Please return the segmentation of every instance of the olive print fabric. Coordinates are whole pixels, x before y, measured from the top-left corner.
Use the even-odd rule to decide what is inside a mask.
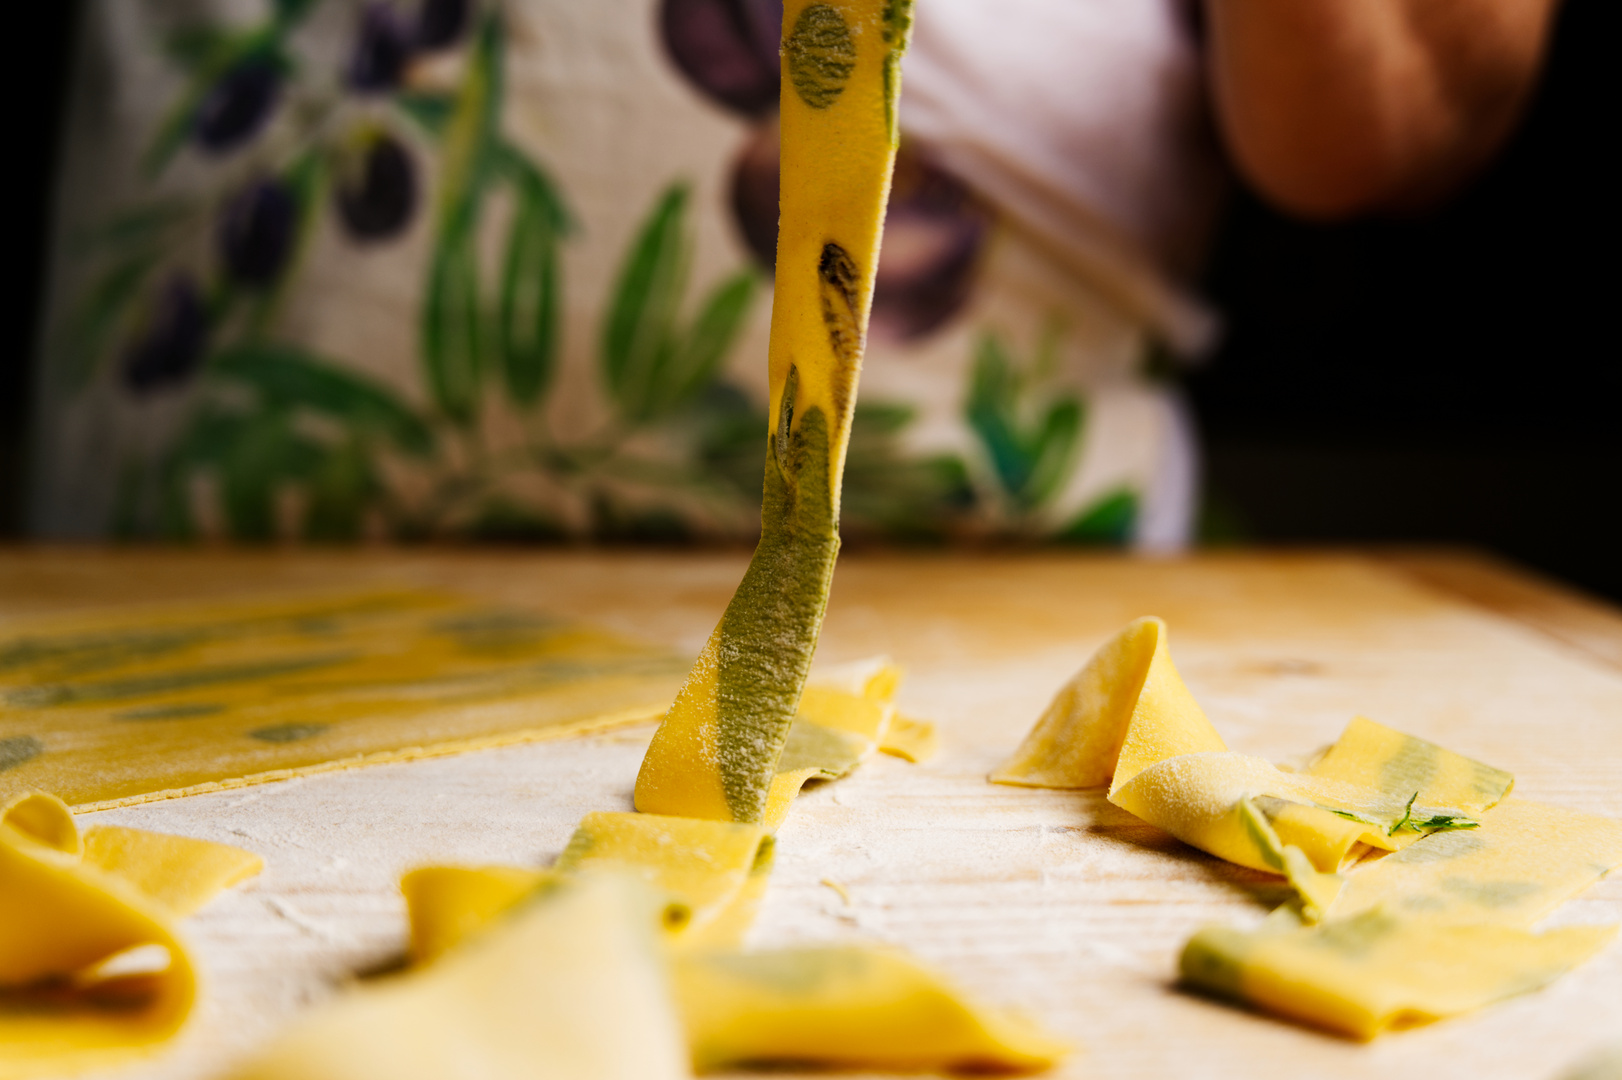
[[[363,538],[751,539],[757,535],[766,437],[765,357],[776,234],[780,6],[767,0],[195,0],[89,0],[84,9],[59,191],[46,340],[39,361],[33,524],[41,536],[349,540]],[[1024,169],[1019,145],[976,160],[974,130],[952,132],[939,105],[985,76],[942,45],[963,4],[919,4],[919,35],[906,75],[929,139],[911,135],[907,105],[845,482],[844,533],[918,539],[1015,534],[1166,548],[1183,541],[1193,499],[1193,450],[1176,392],[1142,374],[1158,340],[1187,345],[1186,325],[1122,296],[1109,271],[1075,260],[995,177]],[[825,80],[842,47],[811,26],[790,77]]]

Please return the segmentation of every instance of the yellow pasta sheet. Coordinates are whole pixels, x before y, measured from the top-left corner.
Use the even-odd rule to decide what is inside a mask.
[[[793,1061],[910,1070],[952,1068],[1032,1069],[1056,1061],[1068,1048],[1023,1020],[972,1002],[936,973],[892,949],[842,948],[746,951],[740,947],[768,878],[774,839],[767,825],[635,813],[588,813],[551,869],[430,867],[416,870],[401,880],[410,915],[412,957],[419,969],[393,987],[368,988],[294,1034],[242,1077],[258,1080],[366,1076],[364,1048],[393,1042],[390,1031],[424,1025],[456,993],[476,1000],[447,1005],[460,1044],[500,1060],[531,1061],[535,1075],[626,1076],[580,1051],[559,1059],[495,1006],[486,1015],[479,1004],[529,992],[538,968],[554,964],[531,924],[540,919],[577,922],[580,940],[607,933],[599,913],[561,904],[556,897],[609,881],[641,891],[638,934],[660,938],[659,963],[668,965],[673,1007],[684,1033],[682,1063],[706,1072],[749,1063]],[[825,673],[806,690],[772,794],[784,811],[806,780],[838,778],[885,742],[900,672],[879,660]],[[413,1066],[389,1056],[392,1076],[442,1076],[444,1031],[403,1034]],[[602,959],[628,967],[620,977],[640,979],[649,957],[620,950]],[[663,1061],[639,1065],[654,1076],[671,1066]],[[616,1037],[584,1019],[581,1026],[610,1041]],[[470,990],[474,966],[488,985]],[[476,1025],[461,1018],[470,1009],[484,1018]],[[917,721],[916,731],[932,741],[932,728]],[[643,1001],[638,1015],[656,1012]]]
[[[260,857],[225,845],[116,827],[92,827],[81,836],[66,805],[52,796],[34,792],[0,801],[0,1078],[7,1080],[118,1065],[146,1054],[175,1034],[189,1015],[198,991],[195,969],[174,924],[223,889],[260,872]]]
[[[895,122],[902,59],[911,26],[911,0],[789,0],[783,5],[781,123],[781,200],[768,365],[770,400],[760,542],[737,590],[655,735],[636,781],[635,804],[641,812],[752,823],[770,819],[770,792],[818,641],[837,554],[841,480],[854,410],[897,137]]]
[[[820,1065],[913,1072],[928,1070],[1025,1071],[1049,1067],[1071,1049],[1020,1017],[978,1004],[940,975],[895,948],[846,946],[741,952],[699,952],[677,956],[672,965],[677,1001],[696,1071],[707,1072],[755,1063],[814,1062]]]
[[[485,1080],[671,1080],[689,1075],[682,1031],[673,1006],[658,931],[658,898],[635,880],[609,874],[562,879],[533,892],[489,933],[477,936],[431,966],[357,987],[297,1026],[254,1061],[231,1075],[237,1080],[429,1080],[475,1076]]]
[[[635,875],[599,868],[550,878],[523,891],[523,902],[494,915],[476,890],[409,891],[415,928],[430,905],[441,925],[461,924],[469,937],[433,963],[358,989],[298,1027],[234,1077],[238,1080],[347,1080],[386,1075],[397,1080],[437,1080],[477,1065],[480,1078],[673,1077],[755,1063],[790,1061],[912,1070],[952,1068],[1032,1069],[1048,1065],[1067,1049],[1020,1019],[978,1006],[934,972],[894,950],[850,947],[749,952],[704,949],[670,952],[659,941],[669,933],[659,895]]]
[[[11,630],[0,638],[0,797],[31,790],[52,790],[80,811],[287,777],[298,773],[573,734],[656,717],[675,693],[685,664],[664,650],[569,621],[417,589],[253,603],[232,603],[79,617]]]
[[[774,846],[772,833],[805,783],[840,778],[886,743],[895,713],[891,697],[899,685],[902,673],[884,657],[818,673],[806,690],[769,793],[767,821],[752,824],[639,813],[597,812],[585,816],[552,869],[429,867],[410,872],[401,883],[411,905],[413,953],[420,961],[440,954],[474,926],[513,903],[539,883],[586,870],[612,869],[637,876],[665,898],[663,920],[673,948],[738,946],[742,942],[769,877]],[[933,726],[912,720],[912,729],[932,742]]]
[[[1309,915],[1321,911],[1339,891],[1338,869],[1370,848],[1396,850],[1435,829],[1467,828],[1511,789],[1511,775],[1361,718],[1354,719],[1336,747],[1304,773],[1287,772],[1262,759],[1230,752],[1183,682],[1170,657],[1165,624],[1155,617],[1135,620],[1103,645],[1058,695],[1013,756],[991,775],[994,782],[1060,788],[1107,786],[1110,801],[1195,846],[1239,865],[1285,874],[1301,892]]]
[[[1534,933],[1528,927],[1622,862],[1622,823],[1512,798],[1484,816],[1479,830],[1440,832],[1356,871],[1321,925],[1303,926],[1286,907],[1253,932],[1212,926],[1201,931],[1186,946],[1179,964],[1191,984],[1356,1038],[1369,1039],[1386,1030],[1437,1020],[1542,986],[1593,955],[1615,937],[1615,926],[1576,926]]]
[[[1013,757],[991,776],[997,782],[1064,788],[1109,785],[1109,800],[1218,858],[1287,876],[1300,896],[1255,932],[1210,927],[1194,937],[1182,956],[1183,976],[1194,985],[1354,1037],[1447,1016],[1541,985],[1588,957],[1612,937],[1612,928],[1573,928],[1534,935],[1531,923],[1622,861],[1622,823],[1507,798],[1512,775],[1360,717],[1353,720],[1336,744],[1302,773],[1228,751],[1172,665],[1164,623],[1149,617],[1131,624],[1103,645],[1057,697]]]

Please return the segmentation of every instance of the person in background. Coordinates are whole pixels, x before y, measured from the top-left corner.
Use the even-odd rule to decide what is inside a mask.
[[[31,523],[37,535],[274,538],[753,539],[764,459],[765,347],[776,224],[779,3],[772,0],[207,0],[86,0],[78,45],[50,273],[49,326],[41,356]],[[1458,189],[1508,137],[1538,77],[1554,0],[921,0],[904,73],[901,151],[876,283],[872,331],[845,479],[844,532],[905,539],[1042,538],[1172,551],[1189,542],[1197,496],[1197,445],[1175,372],[1210,349],[1220,322],[1192,290],[1231,170],[1283,210],[1317,219],[1425,208]]]

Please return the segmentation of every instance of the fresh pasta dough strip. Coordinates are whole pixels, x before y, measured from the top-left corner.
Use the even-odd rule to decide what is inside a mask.
[[[1185,685],[1171,660],[1165,623],[1153,617],[1137,619],[1102,645],[1054,700],[1014,755],[991,775],[994,782],[1056,788],[1107,786],[1110,801],[1194,846],[1239,865],[1284,874],[1301,893],[1309,916],[1321,913],[1340,888],[1335,873],[1364,847],[1396,850],[1433,828],[1464,827],[1509,791],[1510,775],[1362,718],[1354,719],[1340,741],[1307,773],[1286,773],[1265,760],[1230,752]],[[1368,786],[1370,777],[1389,787]]]
[[[910,29],[910,0],[787,0],[783,25],[781,203],[769,359],[771,405],[760,542],[744,578],[653,739],[636,782],[636,808],[651,813],[753,823],[766,819],[771,787],[817,644],[837,553],[840,484],[862,357],[883,219],[894,162],[899,63]]]
[[[672,1004],[657,929],[658,897],[635,879],[609,873],[566,878],[536,892],[497,925],[429,966],[356,988],[295,1026],[256,1058],[231,1074],[232,1080],[430,1080],[475,1075],[486,1080],[673,1080],[690,1075],[682,1032]]]
[[[749,824],[638,813],[591,813],[584,818],[552,869],[426,867],[410,872],[400,882],[409,904],[413,958],[423,961],[438,955],[524,897],[530,891],[562,875],[609,867],[636,874],[666,898],[664,925],[673,946],[680,948],[728,946],[740,944],[768,879],[774,847],[771,832],[780,824],[795,796],[808,781],[840,778],[876,751],[889,736],[895,714],[891,698],[900,684],[901,669],[883,657],[816,673],[805,692],[771,788],[764,822]],[[929,738],[933,727],[914,720],[915,730]]]
[[[813,1062],[826,1067],[855,1067],[910,1072],[948,1070],[1000,1071],[1041,1069],[1054,1063],[1071,1049],[1019,1017],[976,1004],[938,974],[895,948],[845,946],[738,952],[695,952],[678,956],[672,964],[675,992],[696,1071],[707,1072],[759,1062]]]
[[[95,827],[80,835],[68,806],[53,796],[34,792],[0,803],[0,1077],[6,1080],[117,1066],[145,1055],[174,1035],[188,1018],[198,990],[190,955],[172,925],[224,888],[260,871],[260,857],[225,845],[116,827]]]
[[[1369,1039],[1384,1030],[1453,1015],[1547,983],[1605,946],[1615,927],[1574,927],[1534,935],[1531,924],[1622,862],[1622,823],[1509,798],[1511,774],[1357,717],[1333,746],[1302,773],[1288,773],[1263,760],[1227,751],[1172,665],[1161,620],[1140,618],[1108,641],[1060,693],[1012,758],[991,777],[999,782],[1063,788],[1109,785],[1109,801],[1219,858],[1286,876],[1300,896],[1253,931],[1209,926],[1188,941],[1179,963],[1185,983],[1351,1037]],[[1372,849],[1381,856],[1338,874]]]
[[[1622,863],[1622,822],[1511,798],[1484,815],[1479,829],[1435,833],[1354,873],[1320,926],[1302,926],[1285,907],[1253,932],[1213,926],[1196,933],[1183,950],[1179,967],[1188,984],[1352,1037],[1367,1040],[1386,1030],[1454,1015],[1542,986],[1593,955],[1615,936],[1615,926],[1584,926],[1532,933],[1533,923]]]
[[[668,953],[672,992],[695,1070],[705,1073],[749,1063],[786,1062],[913,1071],[964,1068],[1005,1070],[1044,1068],[1070,1049],[1023,1019],[976,1003],[936,973],[894,948],[842,947],[752,951],[724,948],[680,947]],[[490,928],[483,955],[535,947],[509,923],[531,917],[518,900],[533,896],[535,905],[553,905],[552,892],[611,874],[606,861],[574,878],[537,874],[528,883],[490,871],[420,871],[407,879],[415,955],[424,961],[476,930]],[[365,1045],[385,1041],[389,1024],[404,1024],[450,991],[445,988],[388,1004],[388,1020],[347,1006],[350,1018],[344,1026],[332,1020],[293,1038],[298,1050],[271,1054],[276,1067],[247,1072],[240,1080],[292,1080],[307,1063],[321,1060],[325,1052],[350,1053],[340,1040],[361,1038]],[[670,895],[655,886],[633,916],[674,944],[667,910],[656,901]],[[481,969],[505,984],[479,990],[482,1000],[525,992],[517,971],[485,963]],[[424,970],[418,987],[466,982],[460,975],[441,981],[433,974],[441,964],[462,962],[461,949]],[[435,954],[424,950],[425,936],[448,928],[461,932],[441,939]],[[479,1037],[518,1044],[520,1033],[488,1029]],[[618,881],[647,886],[645,877],[621,874]],[[533,952],[530,964],[545,967],[552,958]],[[360,1072],[310,1073],[337,1080]]]

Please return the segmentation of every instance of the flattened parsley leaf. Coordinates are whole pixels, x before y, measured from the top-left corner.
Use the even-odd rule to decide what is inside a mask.
[[[1425,833],[1448,830],[1474,829],[1479,827],[1479,822],[1460,815],[1442,813],[1419,819],[1413,818],[1414,805],[1419,793],[1415,792],[1406,804],[1404,816],[1388,830],[1387,835],[1392,835],[1406,828],[1412,831]]]

